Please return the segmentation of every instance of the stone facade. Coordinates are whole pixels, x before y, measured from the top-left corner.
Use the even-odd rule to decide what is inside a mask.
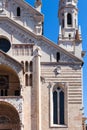
[[[35,8],[31,7],[29,4],[22,0],[0,0],[0,130],[83,130],[82,125],[82,120],[83,100],[82,102],[83,97],[82,92],[83,88],[82,83],[82,65],[83,63],[81,55],[82,51],[81,44],[81,40],[80,31],[77,36],[75,28],[78,24],[73,23],[74,30],[72,36],[75,32],[75,37],[67,38],[64,43],[64,38],[69,36],[67,35],[71,33],[72,27],[67,28],[67,23],[65,23],[66,29],[60,27],[59,40],[59,45],[54,44],[53,42],[46,38],[42,35],[43,29],[43,15],[40,13],[41,9],[41,1],[37,0],[35,4]],[[64,9],[63,11],[70,12],[74,3],[73,11],[74,11],[73,17],[76,16],[76,20],[78,20],[77,15],[77,1],[73,2],[73,1],[67,6],[72,5],[66,9],[65,4],[60,0],[59,15],[59,20],[62,21],[61,12],[61,8],[63,5]],[[74,40],[75,50],[70,51],[70,46]],[[66,32],[63,38],[62,35],[63,36],[62,32]],[[64,17],[66,21],[67,17]],[[67,46],[67,51],[65,47],[65,46]],[[79,48],[79,50],[76,49]]]

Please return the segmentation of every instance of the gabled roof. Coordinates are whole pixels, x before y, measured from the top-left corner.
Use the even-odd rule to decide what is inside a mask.
[[[54,48],[59,50],[64,53],[68,56],[72,58],[78,62],[83,63],[83,61],[84,60],[80,59],[74,55],[64,49],[56,44],[52,41],[48,39],[42,35],[37,35],[32,32],[28,30],[26,30],[28,29],[23,26],[17,23],[8,17],[0,17],[0,20],[8,20],[11,24],[15,25],[15,26],[23,31],[24,31],[29,35],[33,37],[37,40],[42,40],[48,44],[54,47]]]
[[[36,14],[42,17],[43,19],[43,14],[38,11],[32,6],[27,2],[24,0],[14,0],[15,2],[23,6],[24,7],[26,8],[24,9],[28,9],[26,10],[30,9],[32,13]]]
[[[65,54],[78,62],[84,63],[83,62],[83,60],[77,57],[71,53],[67,51],[61,47],[57,44],[56,44],[52,41],[43,36],[39,36],[42,38],[40,39],[44,39],[42,40],[46,42],[55,48],[59,50]]]

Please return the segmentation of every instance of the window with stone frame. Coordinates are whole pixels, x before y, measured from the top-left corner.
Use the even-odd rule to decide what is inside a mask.
[[[66,83],[62,84],[63,83],[58,83],[55,85],[50,87],[50,126],[53,127],[66,127],[67,123],[67,90]]]
[[[61,125],[65,124],[64,121],[64,91],[59,87],[57,88],[53,91],[53,124],[57,124]]]

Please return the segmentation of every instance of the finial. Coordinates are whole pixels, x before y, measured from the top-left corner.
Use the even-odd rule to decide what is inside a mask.
[[[36,10],[40,12],[41,12],[41,8],[42,4],[41,0],[36,0],[35,5]]]

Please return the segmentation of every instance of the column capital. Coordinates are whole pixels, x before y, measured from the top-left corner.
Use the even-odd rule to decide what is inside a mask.
[[[36,49],[34,51],[34,57],[40,56],[41,58],[41,48],[40,47],[36,47]]]

